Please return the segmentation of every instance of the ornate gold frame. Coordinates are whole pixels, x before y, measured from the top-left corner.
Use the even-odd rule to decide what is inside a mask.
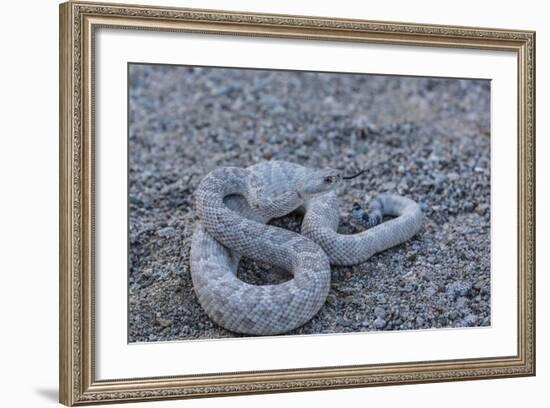
[[[242,394],[306,390],[535,375],[535,32],[525,31],[307,17],[126,5],[69,2],[60,5],[60,347],[60,401],[67,405]],[[96,380],[94,374],[94,195],[93,50],[95,29],[104,26],[137,29],[345,41],[361,41],[403,45],[407,44],[514,51],[517,55],[518,73],[518,345],[517,355],[488,358],[287,370],[166,377],[102,380]]]

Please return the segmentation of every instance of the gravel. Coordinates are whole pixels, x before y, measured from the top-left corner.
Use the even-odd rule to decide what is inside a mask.
[[[197,220],[193,205],[193,193],[204,174],[222,165],[247,166],[262,160],[282,159],[313,167],[335,167],[351,172],[364,168],[368,172],[341,188],[341,233],[357,232],[346,221],[353,202],[365,203],[375,195],[387,191],[404,195],[419,202],[427,218],[421,232],[410,241],[372,257],[366,263],[350,267],[333,267],[331,290],[324,306],[312,320],[288,334],[338,333],[379,330],[402,330],[490,326],[490,81],[213,68],[131,64],[129,82],[129,311],[128,340],[134,342],[239,337],[213,323],[199,305],[192,287],[189,266],[189,243]],[[257,284],[279,283],[289,279],[288,273],[245,259],[237,272],[242,280]],[[299,232],[301,217],[293,213],[272,223]]]

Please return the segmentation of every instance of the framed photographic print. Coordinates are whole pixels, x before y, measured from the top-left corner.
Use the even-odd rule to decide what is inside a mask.
[[[81,2],[70,2],[60,5],[60,401],[67,405],[369,386],[535,375],[535,32],[462,27]]]

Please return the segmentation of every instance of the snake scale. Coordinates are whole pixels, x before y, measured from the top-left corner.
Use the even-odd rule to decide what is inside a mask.
[[[195,292],[202,307],[214,322],[233,332],[256,335],[269,335],[285,333],[308,322],[323,305],[329,292],[331,278],[330,265],[352,265],[364,262],[374,254],[406,241],[418,232],[422,224],[423,215],[418,204],[412,200],[401,196],[386,194],[377,196],[375,208],[384,214],[396,217],[359,233],[346,235],[337,233],[340,216],[336,190],[344,178],[339,171],[331,169],[313,169],[292,163],[274,160],[256,164],[246,168],[232,167],[219,168],[211,172],[201,181],[195,195],[197,212],[200,221],[194,233],[191,246],[191,275]],[[244,282],[237,277],[238,264],[242,256],[285,269],[292,274],[293,278],[281,284],[269,285],[255,285]],[[304,212],[300,234],[267,224],[270,219],[285,216],[296,209]]]

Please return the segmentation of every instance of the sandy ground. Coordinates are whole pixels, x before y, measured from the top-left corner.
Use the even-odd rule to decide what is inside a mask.
[[[421,232],[412,240],[375,256],[363,264],[350,267],[333,267],[332,289],[324,306],[310,322],[288,334],[334,333],[379,330],[399,330],[490,325],[490,85],[488,81],[422,78],[144,65],[131,65],[129,83],[130,103],[129,126],[129,318],[128,337],[130,342],[231,337],[238,336],[214,324],[202,310],[193,291],[189,267],[189,244],[197,219],[193,207],[193,192],[204,175],[221,165],[247,166],[261,160],[282,159],[313,167],[332,167],[350,171],[365,168],[367,173],[341,189],[342,232],[355,232],[346,219],[353,201],[364,203],[378,193],[389,191],[407,196],[420,203],[427,218]],[[281,282],[289,278],[285,273],[244,259],[238,275],[247,282],[262,284]],[[300,217],[292,214],[273,223],[299,232]]]

